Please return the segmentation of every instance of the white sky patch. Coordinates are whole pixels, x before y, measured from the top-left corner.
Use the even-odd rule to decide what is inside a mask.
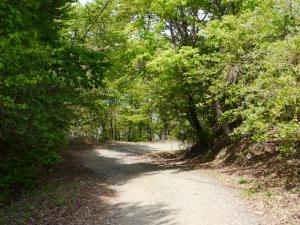
[[[92,0],[79,0],[79,2],[83,5],[84,5],[89,2],[92,2]]]

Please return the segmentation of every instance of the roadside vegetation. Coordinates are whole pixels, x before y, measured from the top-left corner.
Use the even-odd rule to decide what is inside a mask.
[[[61,153],[64,162],[57,163],[50,174],[39,179],[34,188],[20,196],[16,196],[10,203],[1,205],[0,212],[0,224],[7,225],[48,225],[59,224],[78,225],[91,224],[94,218],[100,217],[108,204],[108,199],[114,196],[115,193],[104,180],[92,174],[82,165],[78,156],[86,151],[94,149],[96,143],[75,140],[71,142]]]
[[[0,5],[0,163],[0,200],[4,202],[11,196],[34,187],[38,177],[48,175],[54,165],[62,160],[61,151],[71,137],[91,137],[101,141],[113,140],[120,141],[149,141],[175,139],[190,143],[192,147],[183,154],[188,157],[199,157],[199,163],[215,160],[222,152],[224,162],[250,168],[254,165],[260,168],[260,175],[269,177],[271,186],[274,174],[285,183],[275,182],[284,188],[296,190],[299,185],[300,161],[300,2],[296,0],[281,1],[271,0],[97,0],[84,6],[71,0],[44,1],[40,0],[1,0]],[[248,179],[242,177],[238,182],[245,185]],[[57,199],[58,205],[65,199]]]

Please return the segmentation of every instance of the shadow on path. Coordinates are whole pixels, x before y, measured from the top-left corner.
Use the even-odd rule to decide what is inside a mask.
[[[158,150],[142,144],[124,143],[108,143],[98,149],[91,151],[87,151],[83,156],[83,162],[86,167],[99,176],[105,179],[108,184],[115,184],[120,185],[129,180],[133,178],[137,177],[141,175],[153,174],[163,170],[171,169],[175,169],[177,167],[170,165],[160,164],[145,155],[153,152]]]
[[[158,161],[148,156],[149,153],[153,153],[162,149],[159,144],[154,145],[150,143],[126,143],[122,142],[118,143],[113,142],[100,146],[92,151],[87,151],[82,154],[82,158],[84,166],[100,177],[105,179],[107,183],[118,193],[118,197],[109,202],[107,210],[101,215],[93,220],[96,223],[86,223],[90,224],[139,225],[198,225],[209,224],[213,225],[226,224],[234,225],[238,224],[249,225],[259,225],[258,220],[247,211],[247,207],[227,189],[209,177],[200,174],[196,171],[186,171],[174,164],[169,165]]]
[[[176,210],[169,210],[168,205],[162,204],[144,205],[141,203],[136,203],[132,204],[119,204],[113,205],[114,216],[115,220],[112,224],[118,225],[116,224],[124,225],[122,224],[139,225],[176,225],[176,223],[172,222],[172,216],[176,214]],[[120,213],[120,209],[123,211]],[[121,216],[123,218],[117,218]]]
[[[104,179],[108,185],[122,185],[134,178],[142,176],[155,174],[163,170],[171,169],[172,167],[158,164],[152,159],[146,156],[148,154],[158,150],[140,143],[108,143],[93,150],[84,152],[82,156],[84,166],[89,169],[98,176]],[[86,224],[108,224],[121,225],[125,224],[136,225],[176,225],[172,221],[172,216],[176,214],[176,210],[171,209],[166,205],[161,203],[148,204],[144,204],[141,202],[136,202],[134,203],[111,203],[105,213],[99,218],[91,218]]]

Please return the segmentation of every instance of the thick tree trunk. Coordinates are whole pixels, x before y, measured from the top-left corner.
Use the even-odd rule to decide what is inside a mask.
[[[193,107],[189,107],[188,112],[188,120],[193,128],[198,138],[198,139],[200,142],[204,141],[203,134],[203,130],[201,126],[195,111]]]
[[[153,134],[152,129],[150,126],[148,129],[148,137],[149,141],[153,141]]]
[[[216,99],[213,103],[214,108],[217,116],[217,119],[220,120],[221,116],[222,118],[223,113],[220,103],[218,99]],[[224,122],[221,122],[221,125],[224,133],[228,136],[230,135],[230,129],[228,123]]]
[[[208,144],[208,138],[206,135],[206,133],[202,127],[198,118],[195,105],[192,96],[189,95],[188,98],[188,120],[193,128],[198,138],[199,142],[206,144]]]
[[[163,132],[164,140],[168,140],[168,132],[169,134],[168,129],[168,124],[166,123],[164,123],[164,131]]]

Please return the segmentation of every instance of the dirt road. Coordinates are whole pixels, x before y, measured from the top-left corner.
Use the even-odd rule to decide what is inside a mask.
[[[98,218],[94,218],[90,224],[133,225],[254,225],[263,224],[249,211],[245,202],[233,191],[223,186],[207,175],[199,170],[184,171],[163,165],[158,164],[146,155],[158,151],[175,150],[179,145],[172,143],[155,144],[147,143],[112,143],[90,152],[86,152],[83,157],[84,165],[100,176],[106,179],[112,188],[116,190],[117,196],[111,203],[104,214]]]

